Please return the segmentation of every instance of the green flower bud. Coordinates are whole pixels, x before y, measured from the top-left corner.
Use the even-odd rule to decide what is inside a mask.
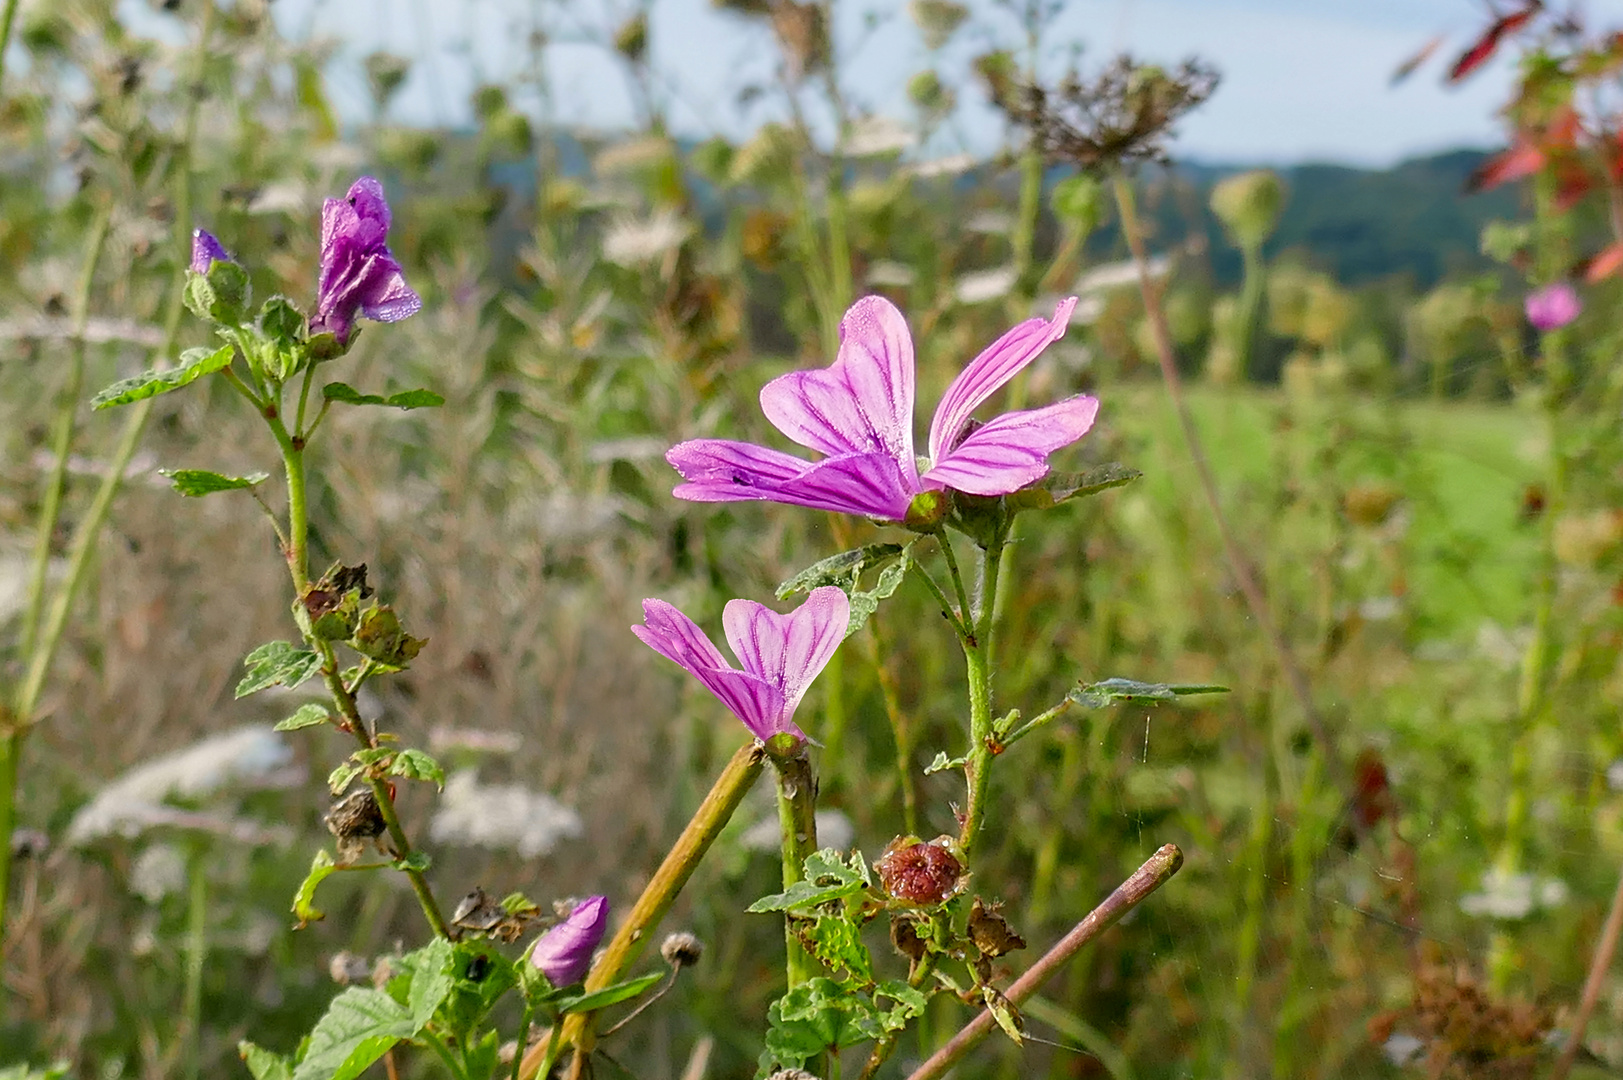
[[[1051,196],[1051,206],[1056,217],[1085,237],[1098,227],[1103,215],[1105,206],[1105,195],[1101,183],[1090,174],[1078,174],[1061,181],[1056,185]]]
[[[1264,169],[1230,177],[1218,183],[1213,189],[1210,201],[1211,208],[1223,224],[1232,242],[1238,247],[1249,250],[1259,248],[1275,230],[1284,200],[1283,183],[1275,173]]]

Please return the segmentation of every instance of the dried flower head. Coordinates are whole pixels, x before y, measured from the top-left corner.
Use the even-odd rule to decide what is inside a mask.
[[[994,101],[1014,123],[1028,131],[1036,148],[1049,160],[1073,164],[1087,170],[1104,171],[1121,164],[1139,161],[1166,162],[1165,139],[1179,118],[1206,100],[1215,89],[1220,78],[1212,66],[1193,58],[1170,71],[1155,65],[1139,64],[1125,53],[1114,60],[1092,81],[1073,72],[1052,89],[1033,83],[1017,83],[1002,93],[994,93]]]
[[[914,837],[900,837],[891,842],[874,866],[884,893],[896,899],[923,906],[940,904],[958,893],[965,877],[965,867],[952,849],[952,841],[944,836],[925,843]]]
[[[703,944],[697,936],[690,932],[675,932],[667,936],[661,945],[660,952],[665,961],[673,967],[680,968],[694,965],[701,959],[703,952]]]

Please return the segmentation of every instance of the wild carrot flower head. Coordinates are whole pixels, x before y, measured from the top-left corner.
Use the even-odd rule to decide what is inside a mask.
[[[193,235],[190,268],[195,273],[206,275],[215,261],[234,262],[234,258],[229,254],[212,234],[202,229],[195,229]]]
[[[1538,331],[1547,332],[1564,327],[1576,319],[1582,310],[1581,300],[1573,286],[1566,282],[1558,282],[1543,287],[1528,295],[1525,302],[1525,309],[1528,320]]]
[[[606,896],[591,896],[577,904],[569,916],[542,934],[530,951],[529,960],[555,987],[564,987],[580,981],[587,973],[592,957],[606,930],[609,904]]]
[[[825,666],[844,637],[850,614],[849,598],[839,587],[825,586],[813,590],[799,609],[782,616],[758,603],[738,598],[727,603],[722,620],[726,638],[742,664],[742,670],[732,667],[718,649],[693,621],[669,603],[656,599],[644,600],[645,624],[631,629],[646,645],[691,673],[763,742],[785,732],[800,741],[806,736],[791,718],[810,683]]]
[[[391,215],[380,182],[365,175],[353,183],[344,199],[326,199],[322,216],[321,257],[316,309],[310,324],[310,334],[332,333],[341,345],[348,344],[357,315],[381,322],[399,321],[420,310],[421,299],[405,282],[401,267],[385,243]]]
[[[791,440],[825,456],[815,463],[766,447],[729,440],[699,439],[672,447],[666,458],[687,481],[674,489],[676,497],[705,502],[765,500],[901,522],[916,495],[948,488],[983,496],[1007,495],[1046,475],[1048,455],[1082,437],[1092,427],[1098,400],[1079,395],[1039,409],[1005,413],[971,430],[971,414],[1064,333],[1077,298],[1061,301],[1052,320],[1030,319],[1009,330],[964,368],[942,397],[930,426],[928,463],[914,458],[913,417],[915,378],[913,345],[902,313],[882,297],[865,297],[851,307],[842,321],[839,355],[828,369],[792,372],[767,383],[759,395],[765,416]]]

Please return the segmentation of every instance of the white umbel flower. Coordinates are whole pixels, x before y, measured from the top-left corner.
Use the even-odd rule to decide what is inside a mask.
[[[1018,277],[1018,272],[1013,265],[967,274],[957,280],[954,289],[955,298],[962,304],[978,304],[1003,297],[1011,291]]]
[[[610,226],[603,240],[603,256],[607,261],[629,268],[634,268],[657,261],[677,249],[694,231],[693,224],[674,212],[663,211],[645,219],[623,219]]]
[[[584,826],[579,813],[548,794],[517,785],[481,785],[474,771],[459,771],[448,777],[438,810],[430,823],[429,835],[437,843],[515,851],[524,859],[547,855],[562,842],[584,836]]]

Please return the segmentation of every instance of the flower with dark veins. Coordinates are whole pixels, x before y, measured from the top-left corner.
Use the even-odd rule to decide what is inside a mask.
[[[322,215],[321,260],[315,313],[310,322],[311,337],[330,332],[342,347],[349,343],[357,315],[381,322],[396,322],[421,310],[421,297],[405,282],[401,266],[385,243],[391,216],[380,182],[365,175],[354,182],[344,199],[326,199]]]
[[[912,427],[915,386],[914,349],[903,315],[887,300],[870,295],[853,304],[842,321],[839,355],[828,369],[787,373],[764,386],[759,397],[766,417],[791,440],[825,456],[814,463],[777,450],[732,440],[702,439],[680,443],[665,456],[686,482],[674,488],[676,497],[701,502],[764,500],[896,521],[905,521],[916,496],[948,488],[983,497],[1010,494],[1048,473],[1048,455],[1080,439],[1093,426],[1098,400],[1081,394],[1042,408],[1006,413],[972,427],[972,413],[1064,334],[1077,298],[1062,300],[1051,320],[1032,318],[1010,329],[962,370],[938,404],[929,432],[929,461],[916,460]]]
[[[756,602],[736,598],[727,604],[722,619],[726,638],[742,664],[742,670],[732,667],[713,643],[693,621],[669,603],[655,599],[644,600],[645,624],[631,629],[646,645],[691,673],[763,742],[784,734],[803,741],[805,736],[792,717],[811,681],[819,674],[843,639],[849,622],[850,604],[846,593],[834,585],[815,588],[797,610],[782,616]]]

